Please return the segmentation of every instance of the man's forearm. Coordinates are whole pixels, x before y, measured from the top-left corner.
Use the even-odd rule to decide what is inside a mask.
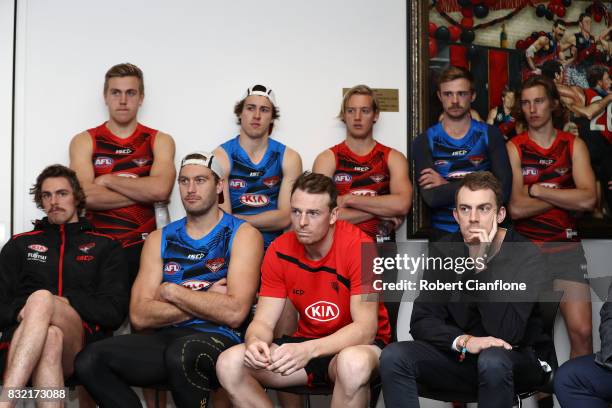
[[[192,316],[183,310],[170,303],[154,300],[148,300],[135,307],[129,309],[135,309],[130,311],[130,319],[134,327],[139,330],[151,328],[158,328],[167,326],[189,320]]]
[[[338,218],[345,221],[349,222],[353,224],[356,224],[367,221],[375,217],[374,215],[363,211],[351,208],[345,208],[339,208]]]
[[[104,185],[107,188],[123,195],[134,201],[142,203],[150,203],[168,200],[172,187],[168,187],[164,179],[158,176],[151,176],[135,178],[116,176],[105,178]]]
[[[253,320],[250,325],[249,325],[245,335],[245,343],[247,344],[254,339],[258,339],[271,345],[273,338],[273,330],[257,320]]]
[[[577,188],[571,189],[555,189],[537,186],[532,186],[532,194],[539,199],[566,210],[573,211],[590,211],[592,210],[596,200],[595,195],[591,191]]]
[[[387,194],[383,195],[370,197],[366,196],[349,196],[346,201],[346,206],[372,214],[376,216],[391,217],[400,217],[405,215],[410,209],[410,199],[404,199],[400,194]]]
[[[289,226],[290,220],[288,213],[280,210],[270,210],[258,214],[246,215],[234,215],[248,222],[260,231],[276,231],[283,230]]]
[[[86,196],[86,206],[88,209],[97,211],[108,210],[129,206],[135,204],[135,202],[124,195],[108,189],[102,186],[92,184],[84,187],[84,191]]]

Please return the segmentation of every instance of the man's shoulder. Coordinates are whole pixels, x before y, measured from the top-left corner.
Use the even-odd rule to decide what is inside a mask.
[[[336,247],[342,251],[350,247],[360,247],[364,243],[374,243],[373,239],[358,227],[344,220],[338,220],[336,223],[336,230],[334,235],[334,239],[338,245]]]

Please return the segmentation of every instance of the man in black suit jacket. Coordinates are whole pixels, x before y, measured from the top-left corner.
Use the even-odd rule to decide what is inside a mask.
[[[479,407],[512,407],[515,390],[541,384],[547,366],[539,361],[550,361],[551,339],[543,332],[542,322],[536,301],[547,280],[540,250],[525,238],[510,229],[497,228],[507,215],[502,203],[502,189],[498,180],[489,172],[475,172],[466,176],[456,194],[454,216],[460,227],[460,231],[447,236],[430,248],[426,263],[432,261],[419,282],[420,294],[414,305],[411,321],[411,331],[414,341],[394,343],[385,348],[381,356],[381,374],[386,407],[419,407],[417,383],[422,383],[432,389],[478,394]],[[445,262],[436,263],[435,258]]]

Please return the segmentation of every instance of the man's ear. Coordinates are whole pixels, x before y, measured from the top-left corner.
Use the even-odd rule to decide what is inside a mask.
[[[497,218],[497,223],[500,224],[505,220],[506,214],[506,208],[503,206],[499,208],[499,209],[496,216]]]
[[[339,208],[340,207],[335,207],[335,208],[331,210],[330,223],[330,225],[334,225],[338,218]]]
[[[472,104],[475,101],[476,97],[477,94],[475,90],[471,90],[472,94],[471,101]]]
[[[453,216],[455,220],[457,223],[458,225],[459,223],[458,215],[457,211],[456,206],[453,210]]]

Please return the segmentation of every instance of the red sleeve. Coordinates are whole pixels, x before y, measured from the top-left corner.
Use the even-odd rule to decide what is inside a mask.
[[[275,242],[273,242],[266,252],[262,265],[261,272],[261,285],[259,293],[259,296],[282,298],[288,297],[285,282],[283,269],[281,265],[281,261],[277,255]]]

